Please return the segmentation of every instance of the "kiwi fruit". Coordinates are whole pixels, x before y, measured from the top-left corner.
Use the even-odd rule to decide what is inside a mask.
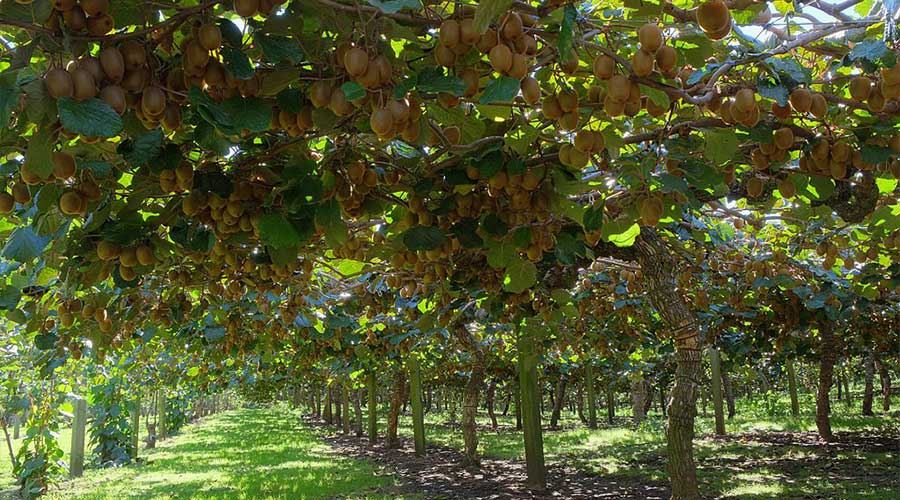
[[[8,214],[13,210],[15,202],[14,198],[8,193],[4,191],[5,192],[0,192],[0,213],[4,214]]]
[[[809,90],[799,87],[796,88],[790,93],[789,98],[790,103],[794,110],[802,114],[809,112],[812,98]]]
[[[616,63],[614,59],[608,55],[602,54],[595,57],[592,64],[592,70],[594,75],[598,78],[604,80],[610,79],[614,75]]]
[[[310,85],[309,94],[309,98],[314,107],[321,108],[328,106],[331,96],[332,88],[328,82],[323,80],[317,80]]]
[[[260,7],[260,0],[234,0],[234,9],[237,14],[242,17],[247,18],[254,16]]]
[[[109,12],[110,0],[80,0],[79,5],[88,16],[98,16]]]
[[[677,52],[672,46],[662,46],[657,51],[655,57],[657,66],[661,72],[666,73],[673,71],[677,63]]]
[[[489,60],[492,68],[499,73],[504,73],[508,71],[512,65],[512,52],[510,48],[503,44],[499,44],[490,50],[489,55]]]
[[[64,12],[63,13],[63,19],[66,26],[70,31],[76,33],[84,31],[87,26],[87,18],[82,8],[76,5],[76,6]]]
[[[391,111],[386,108],[381,108],[372,112],[370,116],[370,126],[377,136],[388,136],[394,131],[394,120]]]
[[[573,147],[582,152],[593,152],[594,143],[594,135],[592,131],[584,129],[577,132],[573,140]]]
[[[369,58],[367,53],[362,49],[358,47],[352,47],[345,52],[343,59],[343,63],[346,70],[349,75],[354,78],[364,75],[369,65]]]
[[[827,102],[825,98],[822,94],[818,93],[814,93],[811,98],[810,108],[809,112],[817,119],[821,119],[825,117],[827,113]]]
[[[93,36],[104,36],[113,30],[115,26],[114,18],[109,13],[105,13],[98,16],[88,17],[86,23],[87,31]]]
[[[74,94],[74,86],[72,77],[70,73],[64,69],[59,68],[55,68],[48,71],[44,78],[44,82],[49,95],[55,98],[64,97],[72,97]]]
[[[136,257],[139,264],[143,266],[149,266],[154,264],[156,260],[152,250],[150,246],[146,245],[139,245],[135,250]]]
[[[782,127],[775,131],[773,137],[774,143],[779,149],[786,150],[790,149],[793,145],[794,141],[794,135],[792,129],[788,127]]]
[[[758,177],[754,176],[748,179],[746,183],[746,188],[748,196],[752,198],[757,198],[762,195],[765,185],[762,179]]]
[[[625,113],[626,101],[619,101],[614,99],[608,94],[604,99],[604,110],[609,117],[615,117],[620,116]]]
[[[456,55],[453,50],[442,45],[438,45],[434,51],[435,60],[438,65],[449,68],[454,66],[456,63]],[[378,82],[377,73],[377,69],[375,72],[376,79],[376,83]]]
[[[51,4],[55,10],[62,12],[68,11],[77,5],[78,0],[52,0]]]
[[[120,265],[118,269],[119,274],[122,280],[128,282],[133,281],[136,277],[136,273],[133,268],[125,266]],[[112,330],[111,320],[107,319],[98,322],[98,326],[100,330],[106,333]]]
[[[355,108],[351,102],[347,100],[345,95],[342,89],[339,86],[332,91],[329,103],[329,109],[338,116],[348,116],[353,112]]]
[[[460,25],[455,19],[448,19],[442,23],[439,29],[438,37],[441,45],[447,48],[452,48],[457,46],[460,42],[461,34],[460,29]]]
[[[585,168],[588,164],[590,160],[590,156],[588,153],[582,152],[570,146],[568,154],[568,165],[576,169],[581,169]]]
[[[522,36],[523,32],[523,23],[521,17],[515,12],[508,12],[501,22],[501,36],[507,40],[514,40]]]
[[[172,102],[167,102],[161,121],[161,123],[167,130],[171,131],[176,130],[182,126],[182,120],[180,106]]]
[[[867,100],[867,106],[870,111],[876,113],[883,111],[885,106],[886,101],[884,97],[881,92],[880,87],[876,86],[872,92]]]
[[[777,118],[783,120],[790,118],[791,112],[791,108],[789,104],[784,106],[782,106],[776,102],[773,101],[771,109],[772,114]]]
[[[53,175],[57,180],[63,180],[71,178],[76,173],[76,164],[74,159],[70,154],[60,151],[52,153]]]
[[[872,92],[872,82],[867,76],[857,76],[850,81],[849,90],[851,98],[861,102],[866,100]]]
[[[98,91],[96,83],[93,77],[88,70],[81,68],[76,68],[71,73],[73,88],[73,96],[76,101],[83,101],[96,96]]]
[[[473,18],[467,18],[459,21],[459,27],[460,41],[467,46],[475,45],[480,40],[480,35],[476,29]]]
[[[639,211],[641,219],[643,225],[653,227],[657,226],[664,212],[664,207],[663,200],[660,198],[653,195],[642,200],[639,206]]]
[[[541,96],[541,92],[539,84],[533,77],[528,76],[521,80],[520,87],[523,98],[528,105],[536,105],[540,100]]]
[[[756,99],[754,91],[747,88],[742,88],[735,94],[731,112],[737,111],[741,114],[749,112],[751,108],[756,105]]]
[[[121,251],[121,249],[118,244],[106,240],[102,240],[97,243],[96,252],[99,258],[104,261],[109,261],[118,257]]]
[[[86,70],[90,73],[96,82],[102,82],[105,78],[105,74],[98,58],[88,55],[79,59],[77,66]]]
[[[205,23],[198,28],[196,38],[200,46],[209,51],[217,50],[221,47],[223,38],[220,28],[216,25],[212,23]]]
[[[512,56],[512,64],[507,73],[508,76],[518,80],[522,80],[527,75],[528,67],[526,59],[524,55],[515,52]]]
[[[575,91],[561,90],[558,95],[558,100],[561,110],[566,113],[576,111],[578,107],[578,95]]]
[[[147,55],[144,45],[134,40],[127,40],[120,45],[119,49],[123,57],[123,60],[127,69],[132,69],[144,65],[147,61]]]
[[[466,97],[473,97],[479,90],[479,80],[480,76],[476,70],[472,68],[466,68],[459,72],[459,77],[466,83],[466,88],[463,95]]]
[[[61,212],[66,215],[71,216],[77,215],[81,213],[83,206],[84,200],[78,192],[74,190],[67,190],[60,196],[59,203],[59,207]]]
[[[450,144],[455,145],[460,144],[461,138],[461,129],[457,126],[451,126],[445,127],[442,131],[445,137]]]
[[[563,113],[560,103],[556,95],[550,95],[545,97],[542,104],[542,112],[545,117],[550,120],[557,120],[562,117]]]
[[[154,86],[150,86],[143,90],[141,98],[141,109],[145,115],[152,117],[161,117],[166,108],[166,97],[164,92],[158,87]]]
[[[25,204],[31,201],[32,197],[31,196],[30,190],[27,184],[23,182],[18,182],[13,185],[11,190],[13,198],[16,202],[21,204]]]
[[[893,86],[900,85],[900,65],[895,65],[889,68],[881,68],[881,74],[882,80],[886,85]]]
[[[650,54],[655,54],[662,44],[663,39],[661,29],[655,24],[649,23],[640,27],[637,32],[639,41],[641,45],[641,49]]]
[[[624,103],[629,97],[631,93],[631,87],[629,79],[622,75],[614,75],[608,80],[607,91],[607,98],[611,99],[611,100]]]
[[[579,115],[577,111],[572,111],[568,112],[565,112],[560,118],[558,122],[559,126],[562,130],[568,131],[572,131],[577,129],[579,124]]]
[[[696,11],[697,22],[702,30],[706,33],[709,38],[716,40],[723,38],[730,32],[731,16],[729,9],[723,0],[709,0],[700,4]]]
[[[635,75],[639,77],[644,77],[648,76],[652,73],[654,61],[653,55],[639,48],[632,57],[632,70]]]
[[[796,194],[796,188],[794,184],[789,179],[785,178],[780,181],[777,186],[779,191],[784,198],[793,198]]]

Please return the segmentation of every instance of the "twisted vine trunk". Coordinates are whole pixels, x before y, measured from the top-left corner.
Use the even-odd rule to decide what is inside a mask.
[[[476,424],[476,418],[480,392],[484,382],[485,362],[484,353],[477,339],[464,325],[458,324],[455,329],[458,340],[465,347],[472,357],[471,373],[466,385],[463,400],[462,427],[465,446],[463,460],[463,466],[476,466],[480,464],[477,452],[478,440]]]
[[[891,401],[891,390],[892,392],[890,374],[888,368],[877,356],[875,360],[876,367],[879,373],[882,392],[883,404],[883,411],[886,413],[890,411]]]
[[[496,380],[492,380],[488,386],[486,397],[486,401],[487,411],[490,418],[492,426],[492,430],[496,431],[498,427],[497,417],[496,416],[494,407],[495,403],[496,386],[497,384]]]
[[[816,401],[816,423],[819,434],[822,439],[828,441],[834,438],[830,423],[830,408],[829,393],[833,383],[833,375],[834,365],[837,359],[837,347],[831,324],[826,321],[819,326],[820,344],[820,367]]]
[[[635,424],[639,424],[646,418],[647,412],[647,404],[650,400],[650,397],[648,389],[648,383],[645,379],[642,378],[632,381],[631,385],[632,407],[632,416]]]
[[[388,418],[386,433],[386,447],[391,449],[400,447],[400,442],[398,436],[398,426],[399,414],[403,403],[406,379],[404,370],[400,368],[396,368],[394,375],[394,383],[392,389]]]
[[[567,387],[567,378],[564,374],[560,374],[555,391],[554,404],[550,421],[550,429],[557,429],[562,407],[564,403],[566,387]]]
[[[868,348],[864,359],[865,369],[865,379],[864,394],[862,404],[862,415],[867,416],[873,416],[874,388],[875,364],[874,352]]]
[[[675,340],[676,372],[669,403],[667,432],[668,470],[672,487],[672,498],[676,500],[698,500],[700,497],[692,445],[698,393],[698,382],[701,372],[701,345],[699,331],[694,314],[678,288],[676,276],[679,265],[655,230],[643,228],[635,243],[636,256],[643,274],[643,283],[653,306],[666,324]]]

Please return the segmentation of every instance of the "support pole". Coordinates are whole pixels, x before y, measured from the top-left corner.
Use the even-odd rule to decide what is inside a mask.
[[[166,412],[166,397],[164,389],[160,388],[158,392],[157,410],[158,414],[158,427],[157,432],[158,440],[162,440],[167,438],[168,434]]]
[[[594,374],[593,366],[590,360],[586,363],[585,370],[585,382],[587,395],[588,411],[588,427],[591,429],[597,429],[596,398]]]
[[[721,362],[719,352],[716,347],[712,346],[709,349],[709,354],[711,370],[711,386],[714,406],[715,422],[715,431],[717,435],[725,435],[724,411],[723,404],[721,380]]]
[[[85,435],[87,415],[87,404],[84,399],[79,398],[74,401],[74,411],[72,427],[70,477],[74,478],[83,476],[84,464],[84,459]]]
[[[131,414],[132,422],[132,450],[131,459],[135,461],[138,457],[139,449],[139,434],[140,424],[141,402],[141,398],[139,395],[136,399],[134,407]]]
[[[407,367],[409,372],[410,382],[410,393],[414,434],[415,454],[418,456],[424,456],[426,448],[425,443],[424,416],[422,398],[422,390],[420,364],[418,359],[414,354],[410,354],[407,360]]]
[[[792,359],[788,358],[786,361],[786,369],[788,377],[791,406],[792,417],[799,417],[799,406],[797,384],[795,370]]]
[[[376,381],[375,371],[370,369],[367,374],[367,382],[368,424],[368,435],[370,443],[375,443],[377,439],[377,404]]]
[[[540,407],[540,393],[537,370],[538,357],[535,351],[532,332],[520,331],[518,342],[519,373],[522,407],[522,418],[526,458],[527,486],[531,489],[541,491],[546,490],[546,473],[543,448]]]

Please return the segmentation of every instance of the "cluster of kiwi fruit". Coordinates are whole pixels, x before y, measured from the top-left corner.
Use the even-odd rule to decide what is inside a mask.
[[[657,226],[664,213],[665,206],[663,196],[658,193],[653,193],[640,199],[638,207],[641,223],[646,226],[653,227]]]
[[[229,235],[240,233],[250,233],[258,237],[258,224],[262,209],[261,202],[266,199],[271,191],[270,187],[261,182],[251,182],[247,180],[234,180],[233,185],[233,191],[226,197],[222,197],[215,193],[194,189],[182,201],[182,210],[186,216],[194,218],[214,229],[221,240]]]
[[[575,134],[572,144],[564,144],[561,146],[558,154],[560,163],[565,166],[571,167],[579,170],[587,166],[592,155],[598,154],[603,152],[605,148],[605,139],[601,132],[596,130],[582,129]]]
[[[652,74],[655,66],[666,78],[674,78],[677,73],[677,51],[672,47],[664,44],[663,34],[658,25],[653,23],[649,23],[640,27],[637,32],[640,47],[632,57],[631,63],[633,74],[639,77],[646,77]],[[598,71],[604,75],[612,76],[609,69],[609,61],[598,56],[594,61],[600,65],[595,70],[595,76]]]
[[[703,32],[712,40],[720,40],[729,34],[731,30],[732,17],[729,9],[724,0],[707,0],[698,7],[695,12],[697,22]]]
[[[794,148],[795,136],[792,128],[785,126],[774,131],[771,142],[762,142],[756,147],[751,150],[750,158],[753,169],[760,172],[764,172],[768,171],[771,164],[785,161],[790,158],[788,152]]]
[[[63,23],[69,33],[78,34],[86,33],[90,35],[99,37],[107,34],[115,28],[115,22],[109,12],[110,6],[110,0],[52,0],[53,11],[44,26],[57,33],[61,32]],[[20,3],[32,3],[29,1],[15,0]]]
[[[31,201],[31,195],[29,184],[33,185],[42,183],[40,178],[23,165],[20,170],[20,181],[13,184],[11,188],[11,194],[4,191],[0,192],[0,213],[7,214],[11,212],[15,203],[25,204]],[[76,176],[77,166],[74,157],[69,153],[61,151],[52,152],[51,159],[53,166],[51,178],[64,183],[68,183]],[[83,202],[72,203],[76,200],[69,200],[73,202],[66,205],[67,211],[62,212],[68,215],[75,215],[82,212]],[[84,190],[94,195],[99,194],[95,183]],[[92,177],[86,177],[92,181]]]
[[[882,68],[877,79],[874,80],[868,76],[862,75],[854,77],[849,84],[849,92],[852,99],[859,102],[866,102],[867,106],[870,111],[875,113],[884,111],[888,100],[900,98],[900,65],[896,65],[889,68]]]
[[[249,18],[258,15],[265,17],[271,14],[275,7],[283,4],[286,0],[234,0],[233,5],[235,12],[242,17]]]
[[[846,179],[850,165],[861,170],[871,170],[874,166],[864,163],[858,149],[854,148],[844,139],[831,140],[827,138],[822,138],[810,145],[808,153],[801,156],[799,160],[799,168],[802,172],[832,177],[836,179]]]
[[[603,104],[603,109],[610,118],[625,115],[632,117],[645,108],[652,117],[660,116],[667,110],[656,104],[652,99],[648,99],[642,96],[639,84],[630,80],[627,76],[617,73],[616,62],[614,58],[606,54],[600,54],[593,59],[592,66],[592,71],[595,77],[606,83],[605,93],[603,88],[599,86],[591,86],[588,93],[588,101]],[[658,46],[657,55],[662,48]]]
[[[352,217],[359,217],[362,213],[363,205],[367,196],[378,184],[378,175],[376,170],[361,160],[354,160],[345,164],[341,170],[343,174],[335,177],[335,196],[344,211]]]
[[[137,276],[136,267],[153,267],[158,261],[150,244],[144,243],[138,245],[123,247],[113,242],[102,240],[97,243],[96,250],[97,257],[104,262],[113,263],[118,262],[118,269],[120,277],[125,281],[133,281]]]

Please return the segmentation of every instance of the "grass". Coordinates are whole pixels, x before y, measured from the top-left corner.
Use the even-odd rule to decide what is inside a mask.
[[[141,464],[115,469],[89,469],[83,478],[66,482],[45,498],[52,500],[190,499],[218,500],[233,499],[395,499],[404,497],[397,494],[393,478],[381,473],[368,463],[335,455],[328,446],[320,441],[314,431],[302,427],[298,413],[278,409],[244,410],[221,413],[186,428],[178,435],[159,444],[156,449],[143,451]]]
[[[900,444],[892,451],[836,450],[816,445],[768,443],[763,439],[750,439],[756,432],[816,432],[813,395],[803,395],[800,406],[805,410],[798,419],[790,416],[788,399],[777,401],[776,414],[770,416],[762,407],[739,401],[738,412],[734,418],[725,422],[728,434],[742,434],[744,439],[714,439],[714,417],[701,415],[697,418],[695,448],[702,493],[730,499],[776,499],[809,496],[855,500],[892,500],[900,497]],[[566,414],[561,423],[562,431],[544,431],[545,458],[548,464],[565,463],[595,474],[610,476],[623,476],[665,482],[665,423],[661,415],[655,414],[638,427],[617,419],[617,426],[591,430],[584,428],[574,415]],[[858,402],[853,408],[846,408],[842,402],[833,404],[832,426],[835,432],[861,431],[876,435],[897,437],[900,433],[900,418],[887,416],[861,417]],[[479,433],[480,452],[486,456],[508,459],[525,459],[521,434],[510,429],[515,423],[514,416],[499,417],[501,432],[484,431]],[[457,427],[446,425],[447,415],[431,414],[426,417],[427,442],[462,449],[462,435]],[[401,419],[400,433],[411,437],[412,429],[409,416]],[[490,425],[486,415],[479,414],[478,424]]]
[[[0,446],[0,455],[2,455],[2,459],[0,459],[0,492],[11,488],[15,488],[15,481],[12,475],[12,465],[9,456],[5,441]],[[65,454],[65,459],[68,464],[70,458],[72,429],[67,427],[60,429],[57,439]],[[22,440],[20,436],[20,439],[12,441],[14,451],[18,452]],[[24,437],[25,429],[24,426],[21,430],[22,437]],[[89,440],[89,435],[86,435],[86,440]],[[10,435],[12,435],[12,429],[10,429]],[[0,433],[0,438],[2,438],[2,433]]]

